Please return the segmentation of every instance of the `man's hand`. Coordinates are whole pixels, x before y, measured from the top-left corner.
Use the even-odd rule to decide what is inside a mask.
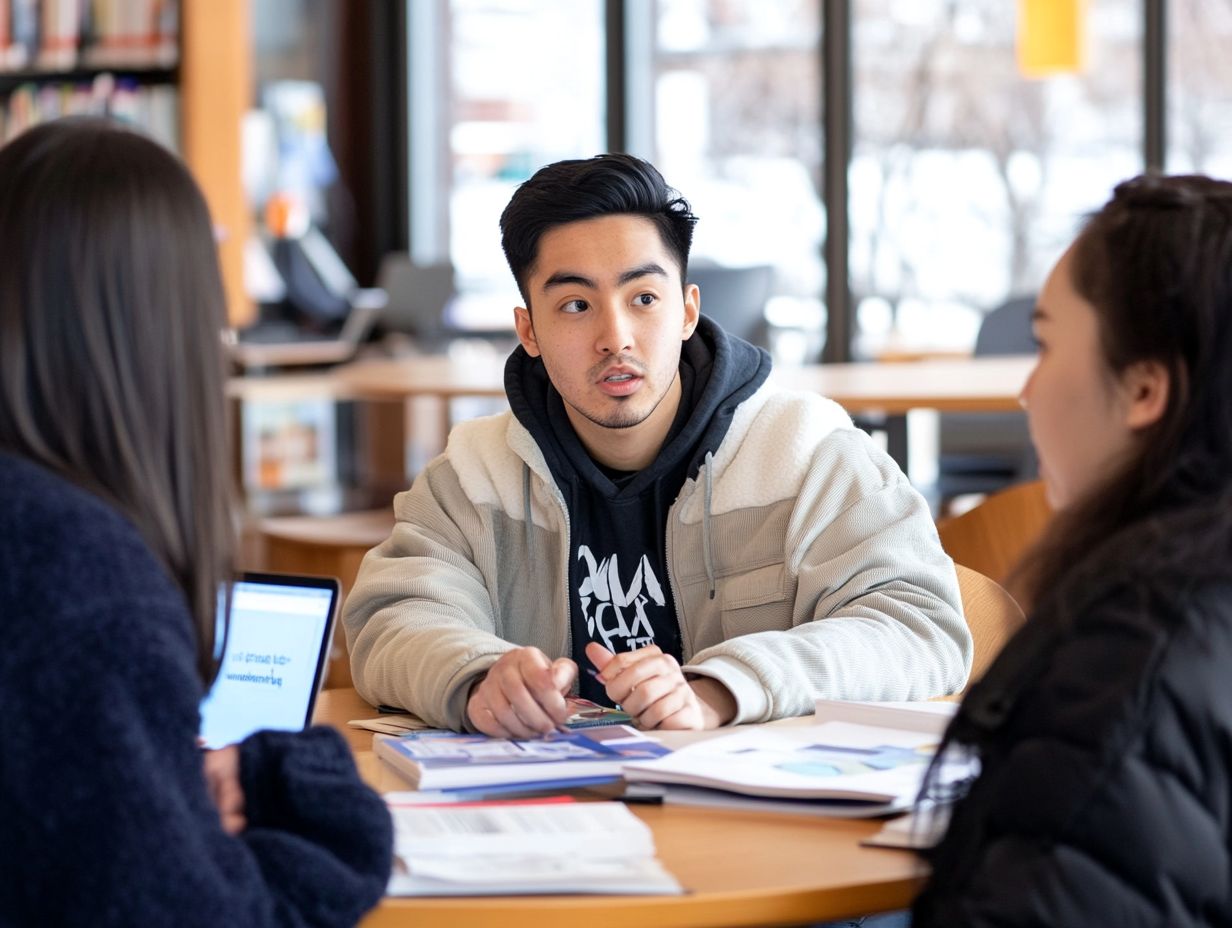
[[[496,737],[529,738],[558,730],[569,716],[564,694],[569,692],[576,677],[577,667],[568,657],[550,661],[541,650],[531,647],[522,647],[507,652],[490,667],[485,677],[472,687],[467,704],[467,715],[472,726],[482,733]]]
[[[240,780],[240,757],[238,745],[232,745],[225,748],[203,752],[203,765],[208,792],[218,811],[223,829],[228,835],[237,835],[246,828],[245,800]]]
[[[615,655],[597,643],[592,642],[586,646],[586,655],[600,672],[597,678],[604,685],[607,696],[633,717],[640,729],[710,729],[720,727],[735,717],[736,707],[734,697],[720,682],[707,678],[686,680],[677,661],[655,645]]]

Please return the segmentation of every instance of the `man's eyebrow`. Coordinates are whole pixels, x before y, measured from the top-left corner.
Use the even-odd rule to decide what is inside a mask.
[[[1049,317],[1047,311],[1042,305],[1037,304],[1031,314],[1031,321],[1033,322],[1046,321]]]
[[[542,289],[546,290],[554,287],[568,285],[578,285],[592,289],[596,288],[595,282],[589,278],[577,273],[567,271],[555,272],[547,278],[543,285]]]
[[[554,287],[570,285],[580,286],[592,289],[597,289],[597,285],[594,280],[576,272],[566,271],[558,271],[549,276],[541,287],[545,291]],[[617,284],[622,286],[641,277],[656,275],[666,277],[667,273],[662,266],[655,262],[649,262],[622,272],[618,277]]]
[[[618,279],[618,282],[621,286],[641,277],[654,275],[666,277],[667,273],[662,266],[654,262],[650,262],[623,272]]]

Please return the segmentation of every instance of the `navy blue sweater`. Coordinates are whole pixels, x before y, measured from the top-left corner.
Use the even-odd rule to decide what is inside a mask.
[[[258,734],[241,743],[241,776],[249,827],[235,838],[225,834],[205,784],[196,738],[201,685],[194,669],[195,642],[186,602],[130,523],[96,497],[28,461],[0,454],[0,925],[346,925],[355,923],[383,892],[391,864],[391,825],[383,801],[360,782],[344,740],[332,729]]]

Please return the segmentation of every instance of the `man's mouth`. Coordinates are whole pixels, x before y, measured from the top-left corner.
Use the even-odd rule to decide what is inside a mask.
[[[635,369],[630,369],[624,366],[619,366],[602,374],[597,383],[600,390],[612,398],[621,398],[631,395],[640,389],[643,379],[642,374]]]

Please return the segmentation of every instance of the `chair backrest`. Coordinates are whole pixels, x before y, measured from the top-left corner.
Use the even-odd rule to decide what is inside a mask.
[[[941,521],[937,527],[943,549],[956,562],[1003,583],[1024,552],[1037,540],[1053,513],[1046,500],[1042,481],[1037,480],[1015,486],[993,494],[964,514]]]
[[[765,307],[772,293],[774,281],[774,268],[768,264],[743,267],[730,267],[700,264],[689,266],[688,281],[697,285],[701,294],[701,311],[727,332],[761,347],[768,347]]]
[[[993,580],[972,569],[955,564],[965,618],[973,638],[974,654],[971,672],[966,687],[952,698],[958,698],[985,673],[997,655],[1025,620],[1022,610],[1008,592]]]
[[[986,315],[980,325],[973,352],[977,356],[1029,354],[1035,351],[1031,320],[1036,302],[1035,296],[1021,296],[1009,300]]]
[[[412,336],[429,340],[441,337],[447,328],[445,309],[456,292],[454,266],[449,262],[421,265],[415,264],[408,254],[395,252],[383,256],[378,275],[378,285],[386,292],[388,300],[382,315],[382,326],[387,330],[407,333]]]

